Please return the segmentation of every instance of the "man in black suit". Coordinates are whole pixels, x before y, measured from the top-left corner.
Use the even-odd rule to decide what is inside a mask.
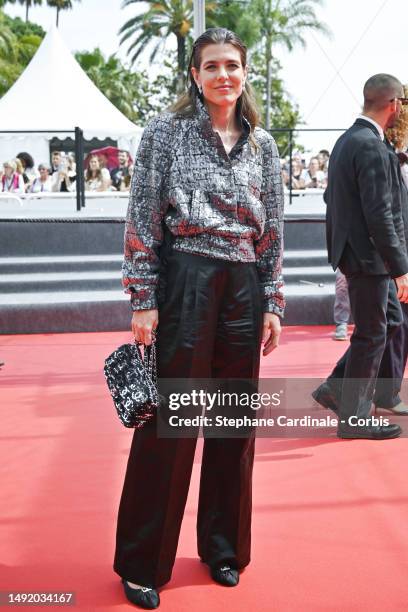
[[[403,318],[403,323],[392,336],[387,343],[382,359],[378,375],[377,383],[373,401],[377,408],[385,409],[397,415],[408,415],[408,405],[402,401],[399,394],[401,389],[403,378],[408,356],[408,303],[401,303]],[[403,180],[400,165],[400,161],[392,145],[386,137],[385,141],[390,157],[392,177],[393,214],[402,215],[406,244],[408,248],[408,192]],[[404,103],[408,104],[408,97]]]
[[[400,113],[404,94],[402,84],[392,75],[379,74],[369,78],[364,87],[364,112],[338,140],[330,158],[328,184],[324,197],[327,205],[326,224],[329,261],[334,269],[339,268],[347,278],[352,315],[356,326],[349,347],[327,380],[312,395],[320,404],[336,410],[339,414],[338,437],[380,439],[398,437],[402,432],[398,425],[375,424],[369,416],[377,375],[387,339],[403,323],[400,302],[408,302],[408,262],[401,214],[393,214],[390,157],[383,140],[384,130],[393,125]]]

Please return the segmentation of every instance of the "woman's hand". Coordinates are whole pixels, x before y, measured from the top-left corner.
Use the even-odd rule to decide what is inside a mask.
[[[158,309],[151,309],[149,310],[141,310],[133,312],[132,321],[132,331],[137,342],[141,342],[145,345],[151,345],[152,341],[152,333],[156,330],[158,323]]]
[[[269,312],[263,314],[263,333],[262,342],[264,343],[263,356],[266,356],[274,350],[279,344],[279,339],[281,332],[281,327],[280,320],[279,316],[273,313],[267,313]]]

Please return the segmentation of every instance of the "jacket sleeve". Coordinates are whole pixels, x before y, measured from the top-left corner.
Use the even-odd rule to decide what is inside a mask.
[[[387,269],[392,277],[398,277],[408,272],[408,261],[404,247],[400,240],[398,233],[403,232],[403,228],[396,227],[396,224],[402,224],[402,219],[393,217],[390,161],[388,152],[384,144],[379,141],[370,139],[361,146],[356,156],[356,162],[357,178],[361,200],[362,209],[371,239],[381,256]]]
[[[265,140],[262,144],[262,180],[261,199],[265,207],[266,217],[265,225],[263,234],[255,244],[256,263],[264,302],[264,312],[272,312],[283,318],[285,303],[282,291],[283,283],[281,276],[282,270],[283,236],[284,198],[279,155],[275,140],[267,133]]]
[[[163,233],[162,222],[167,207],[164,203],[161,194],[163,183],[170,160],[168,144],[171,136],[171,122],[168,118],[160,116],[150,122],[145,129],[137,152],[131,184],[128,209],[126,219],[124,241],[124,259],[122,270],[124,291],[131,294],[131,304],[132,310],[141,310],[157,308],[156,289],[158,283],[159,263],[159,249],[163,240]]]

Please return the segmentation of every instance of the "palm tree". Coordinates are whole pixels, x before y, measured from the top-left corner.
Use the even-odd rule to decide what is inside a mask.
[[[17,1],[15,0],[0,0],[0,9],[1,9],[7,4],[13,4]]]
[[[25,21],[28,22],[29,10],[34,4],[38,5],[42,5],[42,0],[17,0],[21,5],[25,5],[26,9],[26,12]],[[7,4],[15,4],[16,0],[0,0],[0,7],[2,7]]]
[[[6,93],[23,71],[25,67],[29,62],[41,43],[42,38],[34,33],[26,33],[22,35],[17,35],[10,26],[10,20],[0,9],[0,97]]]
[[[266,92],[265,129],[270,130],[271,91],[273,47],[276,43],[285,46],[290,52],[297,43],[306,48],[306,42],[304,36],[306,32],[312,30],[330,36],[330,29],[317,18],[314,5],[321,5],[323,0],[253,0],[252,12],[258,16],[261,36],[261,47],[267,71],[266,76]]]
[[[25,21],[28,22],[29,10],[31,6],[36,5],[40,5],[42,4],[42,0],[18,0],[19,4],[24,5],[25,5],[26,9],[26,14]]]
[[[120,39],[120,45],[129,39],[134,38],[127,52],[133,64],[149,44],[153,42],[153,47],[150,57],[150,61],[154,60],[158,52],[162,49],[166,39],[173,35],[177,38],[177,62],[178,70],[177,80],[179,92],[184,88],[186,68],[186,39],[192,27],[193,9],[193,0],[123,0],[122,8],[141,2],[149,5],[147,11],[129,19],[120,29],[119,34],[124,36]]]
[[[72,0],[47,0],[47,4],[51,7],[56,8],[56,25],[58,28],[59,22],[59,17],[60,11],[72,9]]]
[[[213,7],[209,12],[207,9],[206,20],[207,27],[224,27],[235,32],[245,43],[246,47],[250,49],[259,42],[259,31],[260,29],[257,16],[253,14],[251,0],[214,0]]]
[[[96,48],[92,51],[77,52],[74,56],[88,76],[105,96],[123,113],[129,118],[133,120],[134,111],[133,107],[134,97],[134,93],[132,90],[132,84],[128,82],[133,75],[123,67],[120,61],[115,55],[111,55],[106,59],[99,48]]]
[[[17,38],[11,29],[6,22],[4,13],[0,11],[0,59],[6,59],[10,61],[15,61],[17,57]]]

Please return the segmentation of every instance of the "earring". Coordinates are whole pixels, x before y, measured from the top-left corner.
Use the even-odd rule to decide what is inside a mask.
[[[201,96],[202,93],[202,87],[201,85],[197,85],[198,91]]]

